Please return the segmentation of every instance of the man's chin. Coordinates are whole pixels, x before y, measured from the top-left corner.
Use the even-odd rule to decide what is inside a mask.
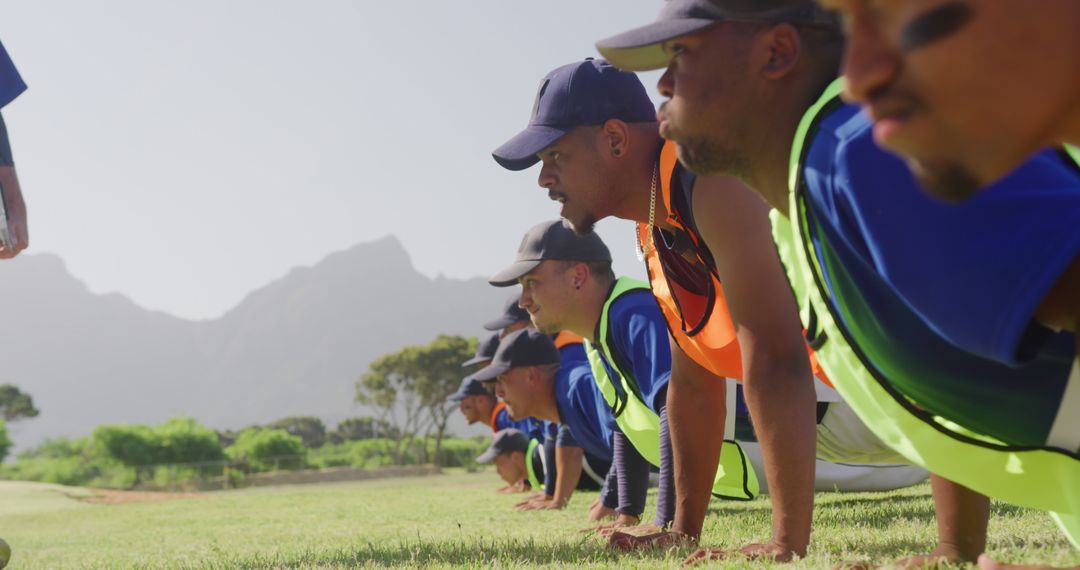
[[[951,203],[958,203],[969,199],[983,188],[983,184],[968,170],[958,163],[944,161],[936,163],[930,163],[916,159],[909,159],[908,164],[913,174],[925,191],[934,198]]]
[[[590,214],[584,214],[580,216],[574,216],[574,218],[565,218],[570,224],[571,228],[577,236],[585,236],[589,235],[593,232],[595,225],[598,221],[596,217]]]

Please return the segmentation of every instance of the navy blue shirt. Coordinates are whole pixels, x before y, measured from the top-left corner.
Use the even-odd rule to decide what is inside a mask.
[[[0,108],[5,106],[21,94],[27,87],[13,63],[2,43],[0,43]]]
[[[561,422],[568,427],[573,437],[586,454],[605,460],[609,463],[613,455],[612,430],[614,419],[596,384],[582,344],[574,343],[560,348],[561,366],[556,374],[554,384],[556,400]]]
[[[1053,333],[1033,322],[1033,313],[1068,264],[1080,254],[1080,174],[1051,150],[1032,158],[1019,169],[966,202],[951,206],[925,196],[902,160],[874,145],[871,121],[854,106],[842,106],[821,120],[808,148],[803,170],[807,226],[831,305],[866,360],[892,384],[921,407],[981,433],[1015,444],[1042,445],[1058,410],[1076,349],[1073,335]]]
[[[542,442],[544,439],[543,422],[530,417],[525,418],[516,421],[512,419],[507,408],[504,405],[496,414],[493,429],[496,432],[509,428],[513,428],[518,430],[527,435],[530,439],[534,439]]]
[[[654,297],[649,289],[625,293],[611,304],[608,315],[609,347],[613,352],[611,356],[619,362],[619,369],[625,370],[632,375],[644,402],[649,408],[658,413],[666,404],[666,389],[670,378],[671,358],[669,335],[667,325]],[[600,351],[610,377],[615,380],[619,377],[604,352]]]

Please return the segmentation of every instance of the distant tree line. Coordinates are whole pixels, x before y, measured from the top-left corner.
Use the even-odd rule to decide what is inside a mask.
[[[410,346],[376,359],[356,383],[356,400],[375,409],[377,417],[356,417],[343,420],[330,431],[318,417],[292,416],[263,425],[218,432],[190,418],[173,418],[160,425],[102,425],[87,438],[53,438],[18,456],[16,463],[0,465],[0,478],[36,480],[68,484],[112,486],[133,486],[159,479],[164,465],[172,478],[180,472],[216,465],[250,473],[286,468],[349,466],[363,467],[433,463],[443,466],[472,466],[473,460],[488,445],[488,438],[447,439],[447,424],[457,406],[446,399],[458,388],[463,372],[459,364],[474,354],[477,340],[442,334],[429,344]],[[39,415],[30,397],[11,385],[2,385],[0,393],[0,461],[12,447],[4,423]]]
[[[317,417],[289,417],[261,426],[252,426],[238,431],[218,432],[190,418],[174,418],[155,426],[136,424],[98,426],[89,437],[48,439],[33,449],[20,453],[14,463],[0,465],[0,479],[28,480],[73,485],[125,488],[223,476],[241,477],[245,474],[282,470],[335,467],[373,468],[395,464],[425,464],[435,455],[434,442],[419,442],[407,448],[400,448],[392,427],[370,417],[348,418],[329,431]],[[474,467],[473,459],[488,446],[488,437],[466,439],[444,439],[441,467]]]

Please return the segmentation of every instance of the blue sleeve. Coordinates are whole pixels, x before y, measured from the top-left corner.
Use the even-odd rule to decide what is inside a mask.
[[[1051,150],[1036,156],[1005,178],[962,204],[943,204],[924,195],[905,163],[875,146],[868,121],[849,123],[854,132],[838,146],[835,172],[825,173],[832,190],[824,197],[846,236],[860,236],[863,242],[854,244],[921,319],[948,341],[966,351],[1008,364],[1019,364],[1029,355],[1020,353],[1027,333],[1033,330],[1033,313],[1059,278],[1080,253],[1080,175]]]
[[[564,424],[559,424],[557,430],[557,447],[581,447],[575,439],[568,425]]]
[[[544,460],[545,464],[544,489],[544,493],[552,498],[555,494],[557,478],[556,449],[557,445],[556,440],[559,429],[558,425],[551,422],[545,422],[544,433]]]
[[[656,412],[666,405],[666,388],[670,377],[671,357],[668,328],[653,296],[647,290],[638,294],[628,295],[613,303],[609,315],[609,326],[613,343],[612,350],[620,353],[613,356],[622,360],[622,365],[629,367],[637,383],[646,404]]]
[[[21,94],[27,87],[2,43],[0,43],[0,108],[5,106]]]
[[[617,469],[612,466],[608,471],[603,485],[600,492],[600,501],[606,507],[614,510],[619,508],[619,487],[618,482]]]
[[[620,513],[640,517],[644,510],[648,488],[650,466],[624,434],[620,431],[616,431],[613,439],[614,455],[613,465],[609,470],[608,481],[612,472],[616,473],[618,489],[618,506],[616,510]]]

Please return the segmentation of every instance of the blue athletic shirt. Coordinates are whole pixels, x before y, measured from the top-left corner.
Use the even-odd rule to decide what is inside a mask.
[[[854,106],[843,106],[823,119],[809,144],[804,167],[808,228],[832,305],[860,351],[889,382],[923,408],[979,432],[1013,444],[1042,445],[1057,412],[1075,353],[1075,338],[1069,333],[1054,334],[1032,323],[1033,312],[1065,268],[1080,253],[1080,175],[1051,150],[1036,156],[1008,177],[960,205],[948,205],[925,196],[903,161],[873,144],[871,122]]]
[[[610,463],[613,456],[613,431],[614,419],[610,409],[597,388],[582,343],[573,343],[560,348],[561,364],[555,378],[555,392],[558,410],[562,424],[568,427],[574,439],[581,446],[585,453]]]
[[[544,438],[544,434],[542,422],[533,418],[529,417],[516,421],[511,418],[509,412],[505,406],[496,415],[495,422],[496,428],[496,432],[509,428],[513,428],[518,430],[527,435],[530,439],[534,439],[543,442]]]
[[[21,94],[27,87],[13,63],[1,41],[0,44],[0,108],[5,106]]]
[[[666,404],[666,389],[670,378],[671,358],[669,334],[666,322],[650,290],[643,290],[626,293],[611,304],[608,315],[608,327],[613,341],[610,345],[613,358],[622,360],[621,367],[631,372],[645,404],[657,414]],[[618,378],[616,371],[601,353],[606,369],[613,380]]]

